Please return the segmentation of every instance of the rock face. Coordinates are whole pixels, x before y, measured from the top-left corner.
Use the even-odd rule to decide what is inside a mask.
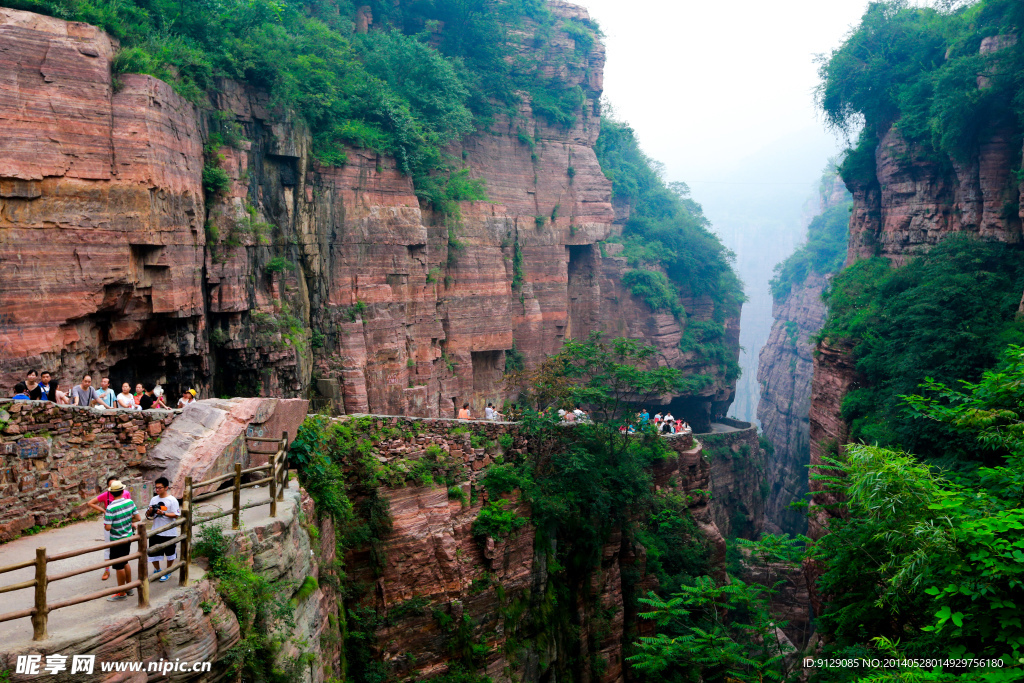
[[[962,232],[1010,243],[1020,243],[1022,214],[1019,204],[1022,186],[1014,172],[1021,167],[1021,151],[1015,144],[1012,130],[986,130],[967,163],[950,158],[944,164],[929,158],[919,146],[906,141],[894,125],[879,141],[875,154],[875,178],[848,183],[856,202],[850,226],[848,262],[876,255],[889,256],[898,266],[951,233]]]
[[[528,98],[452,151],[473,177],[485,181],[488,202],[463,202],[458,218],[439,216],[422,207],[408,178],[397,171],[395,160],[352,148],[343,167],[324,167],[310,160],[310,135],[299,122],[271,108],[267,95],[230,81],[219,82],[212,111],[199,111],[161,82],[145,76],[119,76],[120,90],[111,88],[110,64],[116,45],[92,27],[5,9],[0,15],[4,49],[0,59],[0,123],[9,133],[0,144],[0,386],[9,387],[31,366],[53,368],[65,382],[87,370],[120,381],[160,380],[175,396],[194,385],[206,394],[298,396],[314,385],[346,411],[450,417],[464,400],[477,412],[508,395],[501,380],[510,351],[529,366],[571,338],[596,330],[644,338],[660,347],[662,363],[714,376],[715,382],[689,401],[693,423],[728,406],[733,390],[718,368],[679,353],[680,321],[653,312],[620,285],[625,261],[596,244],[618,230],[609,181],[602,173],[592,148],[599,132],[604,46],[578,52],[572,36],[557,29],[539,57],[538,69],[585,94],[572,128],[553,126],[534,114]],[[231,180],[225,190],[205,196],[201,185],[204,163],[219,166]],[[557,18],[587,18],[582,8],[555,0],[548,5]],[[709,301],[684,301],[696,321],[715,315]],[[728,339],[738,351],[738,320],[729,319]],[[217,149],[202,147],[212,139],[229,142]]]
[[[52,369],[66,387],[87,370],[107,372],[127,381],[173,373],[185,385],[209,373],[203,329],[202,258],[204,203],[201,185],[202,145],[196,109],[176,95],[167,84],[145,76],[124,76],[116,94],[111,85],[110,63],[115,47],[104,33],[91,26],[0,8],[0,74],[0,124],[6,133],[0,141],[0,277],[4,283],[0,307],[0,369],[5,387],[30,366]]]
[[[774,453],[767,458],[767,481],[772,485],[766,504],[768,530],[773,533],[801,534],[806,532],[806,519],[804,515],[789,508],[790,503],[801,500],[808,489],[807,467],[810,457],[810,432],[809,419],[812,379],[814,371],[814,349],[810,340],[821,329],[827,314],[822,297],[829,275],[812,270],[802,282],[794,285],[783,299],[773,299],[773,324],[769,339],[760,352],[758,371],[760,397],[757,412],[765,437],[773,444]],[[816,203],[819,215],[850,200],[850,196],[840,179],[836,176],[824,185]]]
[[[486,492],[476,481],[501,447],[472,448],[470,433],[450,433],[458,421],[373,418],[374,422],[356,428],[371,434],[395,427],[405,436],[375,440],[375,450],[388,466],[414,462],[433,446],[466,463],[465,479],[456,483],[466,499],[462,503],[441,486],[382,487],[378,493],[390,508],[391,530],[375,545],[350,550],[344,564],[351,584],[368,588],[347,607],[359,620],[350,619],[349,629],[369,639],[373,657],[396,675],[423,678],[444,674],[468,642],[487,646],[479,667],[496,681],[545,681],[570,660],[593,681],[624,681],[623,659],[630,629],[636,627],[636,616],[623,594],[655,587],[645,572],[645,551],[618,532],[612,532],[577,604],[562,604],[569,597],[548,573],[549,553],[536,541],[534,526],[528,525],[506,539],[474,538],[472,525],[486,501]],[[711,505],[712,469],[691,437],[680,435],[666,439],[680,457],[659,461],[651,475],[656,487],[678,489],[689,496],[691,515],[708,542],[716,575],[724,581],[725,542],[715,522]],[[530,448],[513,423],[475,423],[471,429],[493,442],[503,434],[513,437],[512,449]],[[578,627],[566,641],[557,624],[569,614]],[[514,492],[508,495],[511,509],[528,518],[530,510]],[[547,615],[540,620],[541,632],[537,634],[537,612]]]
[[[826,311],[821,295],[826,283],[826,277],[813,272],[802,284],[794,286],[787,297],[773,304],[774,321],[769,341],[760,352],[758,377],[762,392],[757,412],[765,435],[772,443],[775,452],[767,459],[767,480],[772,483],[765,511],[773,533],[805,533],[807,520],[799,513],[787,508],[791,502],[801,500],[807,489],[807,465],[809,461],[809,417],[813,368],[813,347],[808,341],[823,325]]]

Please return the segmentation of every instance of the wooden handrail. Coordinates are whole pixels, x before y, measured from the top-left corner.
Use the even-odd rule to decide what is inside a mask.
[[[33,579],[23,582],[17,584],[13,584],[6,586],[0,587],[0,594],[15,591],[34,586],[36,582],[34,578]]]
[[[26,561],[12,565],[0,567],[0,574],[6,573],[29,567],[35,565],[35,560],[29,560],[31,561]]]
[[[53,562],[67,559],[117,546],[126,543],[134,542],[140,540],[140,535],[137,533],[130,537],[102,543],[98,545],[66,552],[47,557],[47,562]]]
[[[141,587],[142,581],[138,579],[137,580],[85,595],[69,598],[50,605],[48,609],[50,611],[97,599],[136,588]]]

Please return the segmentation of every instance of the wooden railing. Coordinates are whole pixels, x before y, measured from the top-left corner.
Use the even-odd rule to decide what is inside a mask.
[[[241,511],[270,503],[270,517],[277,517],[277,502],[284,500],[284,491],[287,485],[287,456],[288,436],[286,431],[282,438],[246,437],[249,441],[277,443],[279,447],[266,465],[244,469],[236,463],[233,473],[194,483],[191,477],[186,478],[181,515],[168,525],[159,528],[161,542],[149,547],[152,532],[147,533],[144,520],[134,524],[136,534],[130,537],[48,556],[46,547],[37,548],[35,559],[0,568],[0,575],[35,566],[34,579],[0,587],[0,594],[34,587],[34,607],[0,615],[0,623],[31,616],[34,641],[47,639],[48,614],[54,610],[102,598],[138,587],[138,608],[149,607],[150,583],[178,569],[180,586],[188,585],[192,548],[193,525],[232,515],[232,529],[239,529]],[[49,583],[109,567],[113,560],[107,560],[84,567],[50,575],[46,574],[50,564],[136,541],[140,544],[137,551],[115,561],[122,562],[138,561],[138,578],[125,584],[51,603],[46,599]],[[195,490],[221,483],[233,478],[232,509],[198,518],[193,516],[195,504],[226,493],[226,489],[194,495]],[[149,552],[164,549],[180,541],[182,545],[179,559],[168,567],[153,574],[149,573]],[[241,505],[241,490],[269,483],[269,499]],[[266,477],[242,485],[243,475],[266,471]],[[182,529],[174,539],[163,540],[169,530]]]

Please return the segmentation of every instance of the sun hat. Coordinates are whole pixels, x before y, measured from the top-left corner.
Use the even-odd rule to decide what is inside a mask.
[[[197,396],[197,393],[195,389],[189,389],[188,393],[190,393],[193,397]]]
[[[120,492],[124,490],[124,486],[122,482],[118,480],[112,480],[108,486],[108,491],[112,493]]]

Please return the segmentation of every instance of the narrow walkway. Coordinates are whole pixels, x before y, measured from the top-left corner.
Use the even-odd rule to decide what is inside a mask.
[[[709,433],[715,434],[736,432],[739,431],[743,431],[740,429],[726,424],[711,422],[711,430]]]
[[[49,614],[48,633],[52,639],[100,630],[116,618],[131,615],[141,615],[164,606],[179,588],[178,575],[175,571],[167,582],[151,582],[150,608],[143,610],[138,609],[137,595],[116,603],[103,598],[56,610]],[[20,538],[0,546],[0,564],[9,565],[35,559],[36,548],[45,547],[50,555],[104,542],[102,522],[96,519]],[[47,599],[49,603],[102,590],[117,585],[113,573],[108,581],[100,581],[102,569],[48,584]],[[270,520],[269,493],[266,487],[244,489],[241,493],[241,504],[266,500],[268,504],[241,511],[242,528],[250,528],[264,524]],[[11,650],[31,643],[32,629],[30,617],[0,623],[0,650]],[[7,613],[31,607],[34,602],[34,587],[0,594],[0,613]],[[48,575],[98,563],[102,558],[102,550],[49,564]],[[196,505],[195,515],[200,516],[231,509],[232,495],[230,489],[224,494]],[[30,580],[34,577],[34,567],[0,575],[0,587]],[[282,517],[295,502],[287,496],[284,501],[278,501],[278,518]],[[190,567],[190,584],[202,578],[204,571],[194,563]],[[230,530],[231,520],[229,516],[215,521]],[[131,562],[133,578],[137,578],[137,559]],[[298,490],[298,484],[293,480],[289,485],[292,490]],[[198,524],[193,536],[198,540]],[[136,552],[137,544],[132,543],[132,552]]]

